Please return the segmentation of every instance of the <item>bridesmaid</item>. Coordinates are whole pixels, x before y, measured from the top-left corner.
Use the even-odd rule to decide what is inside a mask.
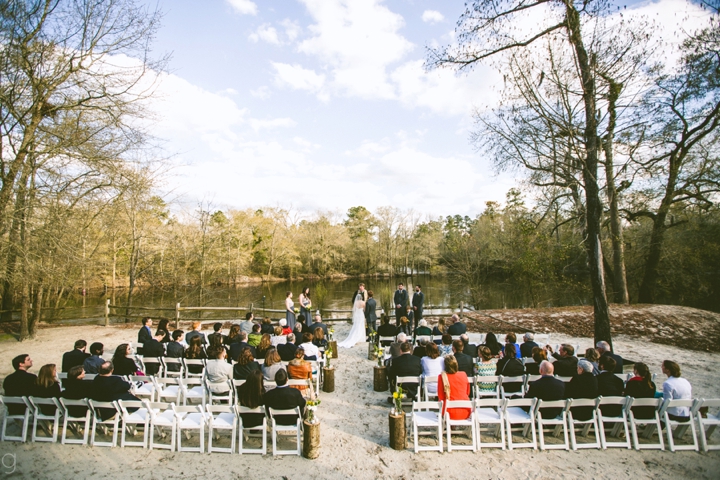
[[[295,319],[294,304],[292,300],[292,292],[287,290],[286,294],[286,298],[285,302],[286,306],[286,316],[287,326],[292,329],[294,329],[296,321]]]
[[[304,287],[301,294],[299,296],[300,310],[300,314],[304,315],[307,327],[313,323],[312,315],[311,311],[312,305],[309,292],[309,287]]]

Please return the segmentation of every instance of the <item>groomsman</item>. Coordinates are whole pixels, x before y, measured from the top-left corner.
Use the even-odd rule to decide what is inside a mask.
[[[424,294],[421,290],[421,285],[416,285],[412,300],[412,304],[414,315],[415,328],[417,328],[418,323],[423,317]]]
[[[358,286],[358,288],[353,295],[351,302],[351,305],[354,305],[357,296],[359,293],[362,297],[362,299],[365,303],[368,299],[368,293],[366,289],[365,288],[365,284],[361,282]]]
[[[394,299],[396,320],[396,326],[400,326],[400,318],[406,315],[406,312],[408,304],[408,292],[404,288],[404,283],[399,283],[396,291],[394,295]]]

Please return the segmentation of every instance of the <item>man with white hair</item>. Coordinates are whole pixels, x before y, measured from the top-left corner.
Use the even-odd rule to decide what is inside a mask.
[[[390,344],[390,351],[391,359],[394,359],[402,354],[401,349],[401,345],[407,341],[407,335],[402,332],[396,336],[396,341]]]
[[[322,319],[320,315],[315,315],[314,319],[314,323],[310,324],[309,331],[314,334],[316,328],[321,328],[326,338],[328,337],[328,327],[322,321]]]
[[[553,364],[545,360],[540,363],[539,367],[539,371],[541,375],[540,379],[530,382],[528,391],[525,395],[525,398],[537,398],[544,401],[560,400],[565,398],[565,383],[557,378],[553,377],[554,369]],[[544,418],[554,418],[560,413],[561,409],[542,409],[542,414]]]
[[[612,348],[607,341],[599,341],[596,345],[596,350],[600,356],[608,356],[614,359],[616,363],[614,373],[623,373],[623,359],[621,356],[617,355],[612,352]]]
[[[534,334],[531,332],[526,332],[523,337],[524,341],[520,346],[520,353],[522,357],[528,358],[532,356],[532,349],[539,346],[534,340]]]
[[[452,324],[448,328],[448,333],[453,336],[461,335],[467,332],[467,329],[465,323],[461,322],[457,314],[453,314],[451,317]]]
[[[577,373],[566,386],[565,393],[566,398],[579,399],[587,398],[592,400],[598,396],[598,388],[597,379],[593,372],[594,368],[591,362],[583,359],[578,361],[577,366]],[[591,420],[594,407],[573,407],[571,410],[573,417],[578,420]]]
[[[416,339],[418,337],[430,336],[432,335],[432,331],[427,325],[427,319],[423,319],[419,321],[418,326],[415,330],[414,334],[415,334]]]

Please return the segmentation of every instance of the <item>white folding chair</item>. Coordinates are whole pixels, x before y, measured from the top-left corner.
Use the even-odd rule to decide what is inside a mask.
[[[240,454],[251,454],[258,453],[264,456],[267,452],[267,438],[266,434],[267,430],[267,418],[263,407],[258,407],[253,409],[238,405],[237,408],[239,425],[238,434],[239,445],[238,452]],[[242,420],[241,414],[262,414],[262,424],[254,427],[245,426]],[[259,449],[249,448],[244,447],[244,441],[246,434],[248,438],[253,437],[260,438],[262,446]],[[234,380],[238,382],[243,380]]]
[[[204,453],[204,429],[206,421],[205,413],[202,405],[180,406],[170,405],[175,414],[177,429],[177,451],[195,452]],[[182,447],[182,435],[185,431],[186,439],[190,441],[191,437],[190,431],[198,431],[199,443],[199,447]]]
[[[187,378],[185,379],[180,379],[179,382],[181,390],[182,400],[182,405],[187,405],[188,401],[199,400],[199,404],[202,405],[206,404],[207,394],[203,379],[199,378]]]
[[[233,405],[233,390],[226,381],[215,383],[208,382],[206,377],[204,385],[207,393],[209,404],[219,404],[226,403],[229,405]]]
[[[524,392],[524,387],[526,379],[524,375],[520,376],[508,377],[501,375],[498,382],[499,386],[500,396],[501,399],[509,398],[512,396],[523,396]],[[507,392],[506,389],[509,383],[510,384],[517,389],[518,384],[520,384],[518,391],[512,392]]]
[[[204,378],[205,361],[202,359],[185,359],[184,357],[183,362],[184,368],[185,378]],[[192,373],[190,367],[197,367],[200,366],[203,370],[199,373]]]
[[[157,388],[153,376],[129,376],[128,379],[132,386],[131,393],[137,397],[141,398],[145,398],[152,403],[154,399]]]
[[[3,418],[1,441],[6,441],[25,442],[27,437],[27,431],[29,426],[32,409],[26,397],[14,396],[0,396],[0,402],[5,408],[5,414]],[[7,427],[10,420],[20,422],[20,436],[15,436],[7,435]],[[9,410],[17,410],[17,412],[11,414]]]
[[[234,405],[213,405],[209,403],[206,406],[206,412],[209,432],[208,437],[208,453],[217,452],[234,454],[238,419],[237,411]],[[230,431],[230,447],[225,447],[213,446],[213,440],[220,440],[220,431]]]
[[[443,441],[442,426],[443,420],[441,415],[442,407],[442,401],[436,402],[413,402],[411,418],[412,422],[415,453],[422,451],[436,451],[443,452]],[[437,436],[437,445],[425,446],[421,446],[418,439],[419,435],[427,436],[432,435],[436,430]]]
[[[500,391],[502,378],[499,376],[475,376],[476,388],[476,393],[475,391],[476,398],[481,398],[488,397],[500,399]],[[494,384],[494,388],[491,390],[487,389]]]
[[[149,429],[149,449],[167,449],[171,451],[175,451],[176,434],[177,424],[173,408],[174,404],[163,402],[152,402],[146,404],[150,418]],[[170,443],[155,443],[155,432],[157,431],[161,438],[166,438],[165,428],[170,430]]]
[[[61,444],[76,444],[87,445],[89,434],[91,427],[91,411],[87,399],[81,399],[75,400],[60,398],[59,402],[63,411],[62,415],[63,419],[63,427],[61,437]],[[82,433],[82,439],[67,438],[68,427],[73,424],[78,434]]]
[[[598,427],[596,406],[596,399],[569,399],[570,406],[570,410],[568,414],[568,425],[570,429],[571,446],[574,451],[580,448],[601,448],[599,431]],[[587,437],[591,428],[594,428],[595,441],[591,442],[577,443],[576,426],[582,427],[582,435]],[[573,413],[573,408],[587,408],[592,407],[591,414],[591,418],[587,420],[582,420],[574,418]]]
[[[119,426],[121,419],[120,410],[116,402],[102,402],[93,400],[89,400],[89,404],[92,411],[92,432],[90,442],[90,446],[106,446],[111,448],[116,446]],[[108,435],[108,426],[112,426],[112,442],[106,442],[96,441],[96,437],[98,426],[103,429],[104,434]],[[101,410],[109,410],[113,411],[112,416],[104,420],[102,419]]]
[[[142,357],[141,361],[143,368],[143,372],[147,375],[152,375],[160,377],[164,376],[163,373],[163,368],[162,357]],[[154,373],[148,373],[148,366],[152,366],[158,370]]]
[[[712,436],[714,432],[720,424],[720,411],[716,410],[711,412],[710,409],[716,409],[720,407],[720,399],[701,399],[693,410],[692,414],[695,418],[698,424],[698,434],[701,447],[704,452],[711,450],[720,450],[720,443],[712,443]],[[701,411],[704,407],[708,409],[705,417],[702,416]]]
[[[422,392],[421,401],[429,402],[438,399],[437,389],[438,389],[438,376],[427,377],[423,376],[422,387]],[[430,384],[435,386],[435,393],[430,393],[429,389]]]
[[[180,404],[182,396],[182,388],[180,383],[182,380],[178,378],[165,378],[151,377],[155,385],[156,398],[157,402],[166,402]]]
[[[58,382],[60,383],[61,390],[64,390],[63,383],[64,382],[67,380],[67,372],[58,372],[57,375]]]
[[[544,401],[539,399],[536,404],[535,413],[537,424],[540,450],[560,449],[569,450],[570,446],[568,432],[567,423],[569,404],[569,400],[564,400]],[[552,428],[554,437],[559,438],[561,430],[563,434],[563,442],[559,443],[545,444],[545,427]],[[560,413],[552,418],[544,418],[541,409],[545,409],[549,408],[560,409]]]
[[[59,404],[55,398],[42,398],[30,396],[28,400],[32,408],[33,423],[32,427],[31,438],[31,442],[48,442],[55,443],[57,439],[59,427],[61,411]],[[38,424],[39,421],[45,422],[47,426],[48,436],[41,436],[37,434]],[[53,410],[52,414],[46,414],[42,412],[43,408],[47,411]]]
[[[168,377],[183,377],[185,370],[183,362],[181,358],[169,357],[160,357],[163,365],[163,376]]]
[[[628,405],[629,411],[629,419],[634,446],[636,450],[647,449],[656,449],[665,450],[664,442],[662,434],[662,426],[660,421],[659,412],[662,402],[662,398],[632,398]],[[637,407],[652,407],[654,410],[652,418],[646,419],[636,418],[633,409]],[[637,430],[638,426],[646,427],[642,437],[649,440],[656,431],[658,436],[658,443],[640,443]]]
[[[696,429],[692,414],[687,422],[681,422],[670,419],[667,409],[675,407],[686,407],[692,410],[698,400],[688,399],[686,400],[680,399],[669,400],[664,401],[659,413],[664,422],[667,436],[668,447],[671,452],[678,450],[691,450],[698,451],[699,448]],[[683,438],[689,427],[690,430],[692,443],[677,446],[676,442]]]
[[[475,409],[476,430],[478,445],[478,449],[493,447],[498,447],[505,451],[505,433],[504,406],[505,400],[494,398],[479,398],[474,401]],[[483,425],[488,425],[487,435],[498,439],[498,432],[500,442],[483,442]]]
[[[468,450],[477,451],[477,438],[476,429],[475,410],[473,402],[469,400],[448,400],[444,403],[446,409],[444,419],[448,453],[453,450]],[[453,445],[452,440],[453,433],[458,433],[457,430],[453,432],[452,427],[462,427],[465,431],[469,426],[471,442],[471,445],[459,444]],[[449,410],[452,408],[466,408],[470,409],[470,414],[468,418],[464,419],[451,419]]]
[[[600,439],[602,449],[606,449],[609,447],[617,447],[631,449],[630,432],[628,426],[627,406],[629,401],[629,397],[604,397],[600,396],[597,400],[597,414]],[[614,437],[624,439],[623,441],[611,442],[607,441],[605,426],[607,424],[612,424],[613,428],[611,434]],[[607,415],[607,407],[604,414],[603,408],[608,406],[622,409],[620,415],[616,416]],[[622,436],[621,433],[621,426],[622,428]]]
[[[395,385],[397,390],[397,386],[401,386],[405,391],[407,385],[412,384],[416,385],[416,394],[421,401],[423,393],[421,387],[422,376],[397,376]],[[402,401],[403,406],[412,406],[413,399],[408,396],[404,401]]]
[[[118,405],[120,408],[122,416],[122,430],[120,444],[121,448],[128,446],[139,446],[145,449],[148,443],[148,435],[150,415],[146,403],[142,401],[127,401],[119,400]],[[126,441],[126,434],[130,433],[133,437],[137,435],[138,431],[138,426],[142,426],[142,441]],[[129,409],[136,409],[131,413]]]
[[[301,434],[302,436],[302,415],[298,406],[293,409],[277,410],[279,409],[268,408],[268,413],[270,417],[273,453],[273,456],[280,455],[301,455],[302,443]],[[296,438],[296,449],[290,450],[282,450],[277,447],[277,440],[279,435],[294,435]],[[282,425],[277,423],[276,417],[281,415],[296,415],[297,417],[295,424],[289,425]]]
[[[515,448],[530,448],[537,449],[537,441],[535,423],[535,407],[537,399],[533,398],[521,399],[506,399],[504,407],[504,414],[506,425],[506,431],[508,442],[508,449],[512,450]],[[527,436],[529,430],[531,433],[531,442],[515,442],[513,439],[513,425],[520,425],[514,429],[519,430],[523,438]]]
[[[531,383],[541,378],[543,376],[539,375],[535,375],[527,374],[525,376],[525,381],[523,389],[524,394],[528,392]]]

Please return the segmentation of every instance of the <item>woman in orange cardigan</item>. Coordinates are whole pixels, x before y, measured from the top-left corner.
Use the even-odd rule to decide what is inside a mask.
[[[467,375],[463,372],[458,370],[458,366],[457,361],[453,355],[444,356],[445,372],[438,376],[438,397],[440,401],[454,400],[469,400],[470,387]],[[451,408],[449,412],[450,419],[459,420],[467,419],[471,414],[471,409],[467,408]],[[446,410],[446,406],[444,402],[442,413],[444,416]]]

